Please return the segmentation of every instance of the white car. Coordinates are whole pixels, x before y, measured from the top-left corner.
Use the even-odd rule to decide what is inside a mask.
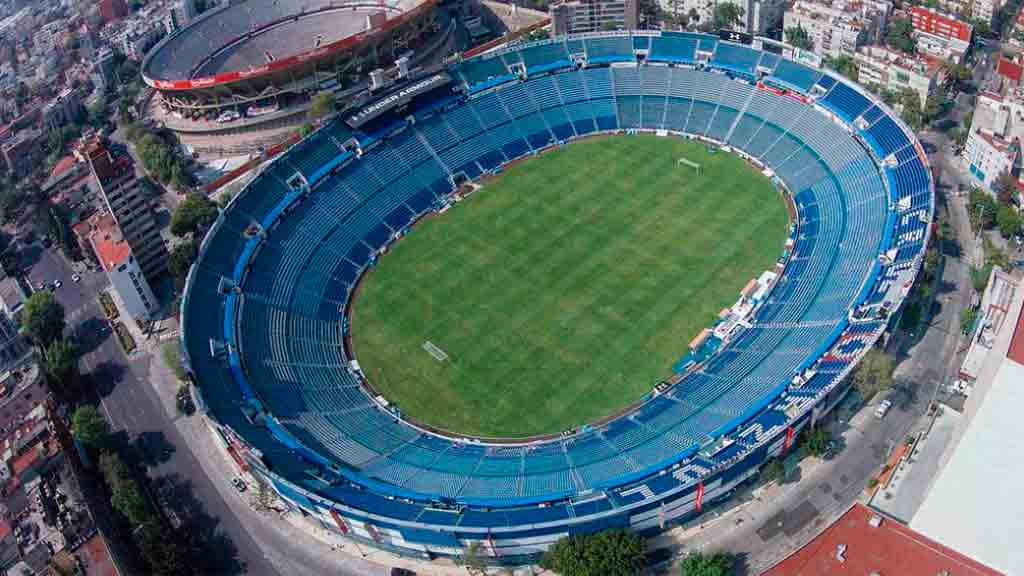
[[[891,408],[892,404],[891,400],[886,399],[881,402],[877,407],[874,413],[875,417],[880,419],[884,418],[890,408]]]
[[[78,274],[73,274],[72,276],[72,280],[74,283],[78,283],[81,279],[81,276]]]
[[[55,280],[53,283],[53,285],[54,289],[58,289],[62,286],[62,282],[59,280]]]

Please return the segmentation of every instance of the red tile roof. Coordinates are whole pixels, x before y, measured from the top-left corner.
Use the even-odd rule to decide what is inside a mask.
[[[97,257],[104,269],[108,271],[125,262],[131,254],[130,246],[123,236],[113,217],[109,214],[102,214],[93,221],[94,229],[90,236],[93,247]]]
[[[1022,310],[1017,320],[1014,333],[1012,337],[1007,355],[1009,359],[1018,363],[1024,365],[1024,310]]]
[[[998,63],[997,72],[1000,75],[1016,83],[1020,83],[1024,69],[1021,65],[1016,63],[1011,60],[1004,57],[1000,56]]]
[[[76,161],[75,156],[69,155],[61,159],[52,170],[50,175],[50,179],[54,179],[56,178],[73,167]]]
[[[1002,576],[998,572],[921,535],[895,520],[880,516],[865,506],[857,503],[837,521],[807,545],[765,573],[764,576],[865,576],[872,574],[907,576],[935,576],[944,572],[957,576]],[[874,528],[870,523],[873,517],[881,518],[880,524]]]

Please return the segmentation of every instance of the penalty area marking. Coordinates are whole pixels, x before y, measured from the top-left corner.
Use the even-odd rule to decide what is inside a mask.
[[[424,350],[437,360],[442,362],[448,360],[448,355],[440,348],[431,342],[429,341],[425,341],[421,348]]]

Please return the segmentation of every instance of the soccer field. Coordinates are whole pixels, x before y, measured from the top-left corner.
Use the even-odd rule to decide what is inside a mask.
[[[766,178],[735,156],[678,138],[638,135],[585,140],[512,166],[445,214],[423,220],[369,271],[355,299],[351,329],[354,352],[373,387],[414,420],[461,434],[495,437],[519,437],[558,432],[602,418],[637,400],[670,374],[672,365],[686,352],[688,343],[701,329],[712,325],[721,309],[734,303],[746,282],[772,267],[781,254],[789,223],[785,202]],[[702,165],[701,173],[676,163],[681,156]]]

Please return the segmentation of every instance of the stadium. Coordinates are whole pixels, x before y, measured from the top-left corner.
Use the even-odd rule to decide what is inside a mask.
[[[402,554],[428,558],[458,555],[473,542],[495,563],[527,563],[562,536],[625,526],[647,535],[694,518],[756,475],[764,461],[792,450],[799,432],[842,398],[845,377],[897,313],[922,263],[933,213],[933,184],[927,158],[912,132],[882,103],[839,76],[760,50],[697,33],[607,32],[511,46],[414,77],[335,119],[267,165],[223,211],[203,242],[181,305],[183,351],[205,415],[238,466],[266,480],[294,510],[335,533]],[[584,423],[556,411],[543,388],[515,403],[522,426],[504,428],[461,418],[442,395],[425,411],[382,369],[375,333],[398,350],[391,363],[454,364],[497,379],[469,393],[485,395],[481,410],[500,404],[505,378],[526,387],[516,373],[565,355],[571,370],[556,368],[544,382],[553,397],[561,384],[574,387]],[[530,309],[553,302],[547,292],[600,286],[605,269],[619,279],[621,305],[651,309],[628,320],[638,328],[592,339],[582,323],[618,311],[600,304],[572,307],[577,319]],[[496,339],[509,352],[474,363],[449,332],[467,331],[483,351]],[[674,354],[654,382],[628,351],[631,347]],[[694,258],[728,258],[729,267],[670,269],[673,254],[689,245]],[[620,394],[602,404],[586,380],[608,378],[617,362],[629,369],[613,386]],[[670,331],[679,319],[674,302],[710,324],[695,338]],[[448,306],[459,307],[461,319],[438,331],[407,314],[443,318]],[[706,276],[666,296],[661,275]],[[570,283],[591,252],[602,253],[605,267]],[[706,301],[735,303],[710,315],[690,306]],[[521,326],[534,317],[558,322],[526,333]],[[467,277],[458,291],[434,284],[454,275]],[[470,307],[492,317],[479,325],[465,315]],[[539,277],[551,283],[508,297]],[[565,320],[574,330],[544,341]],[[551,176],[575,164],[583,175]],[[444,387],[461,380],[439,370]],[[533,413],[555,414],[550,420],[528,421]],[[523,249],[503,256],[494,252],[510,245]]]
[[[158,92],[158,106],[154,107],[154,116],[175,131],[201,133],[243,129],[302,113],[308,106],[311,93],[330,89],[341,94],[366,88],[367,75],[374,69],[391,67],[399,57],[409,56],[412,64],[430,55],[447,37],[452,23],[436,9],[434,0],[397,0],[386,2],[323,0],[300,2],[273,0],[249,0],[225,3],[206,12],[178,32],[162,40],[147,54],[142,65],[143,81]]]

